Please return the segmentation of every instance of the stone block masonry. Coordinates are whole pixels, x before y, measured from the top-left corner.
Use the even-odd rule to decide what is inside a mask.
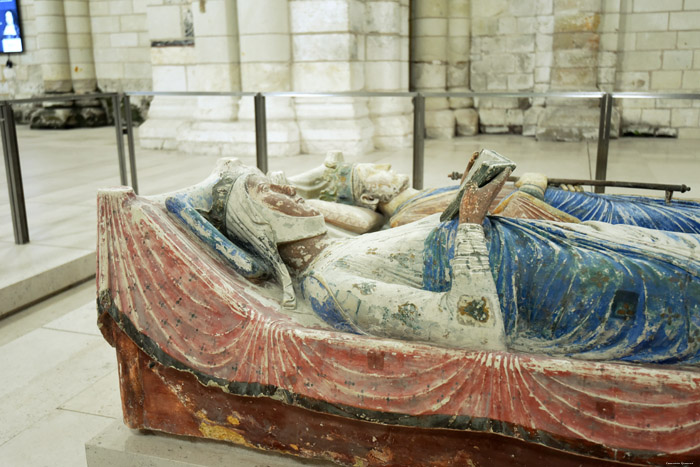
[[[700,48],[700,2],[675,0],[666,2],[654,2],[647,0],[634,0],[621,12],[620,29],[625,35],[624,46],[619,52],[618,70],[615,90],[625,91],[700,92],[700,64],[695,55]],[[621,112],[623,134],[646,135],[685,136],[696,135],[699,124],[693,101],[689,100],[679,100],[670,102],[633,100],[625,99],[618,104]]]
[[[150,90],[161,91],[497,91],[625,91],[700,92],[700,0],[493,0],[486,2],[467,0],[205,0],[23,0],[21,14],[27,52],[11,58],[16,65],[2,74],[0,93],[14,98],[51,92]],[[342,149],[350,155],[378,148],[411,145],[412,127],[411,104],[409,98],[327,98],[268,98],[267,105],[269,154],[275,155]],[[574,139],[596,136],[598,109],[596,100],[431,98],[426,101],[426,136],[444,138],[478,133],[521,133],[541,138]],[[150,147],[177,147],[194,152],[253,155],[253,99],[206,97],[156,97],[141,132],[141,144]],[[691,101],[618,100],[614,128],[626,134],[698,136],[698,104]]]

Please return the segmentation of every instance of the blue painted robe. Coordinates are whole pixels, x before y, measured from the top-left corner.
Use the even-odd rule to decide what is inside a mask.
[[[571,192],[556,188],[547,188],[544,199],[546,203],[582,221],[597,221],[615,224],[623,224],[661,230],[692,233],[700,233],[700,203],[686,200],[674,200],[668,205],[663,199],[639,196],[631,196],[598,194],[586,192]],[[457,192],[459,186],[450,186],[434,190],[427,190],[400,205],[397,212],[425,198],[442,194],[450,191]]]
[[[653,231],[627,227],[644,235],[651,234],[650,248],[644,248],[631,242],[620,242],[602,236],[585,234],[591,227],[496,217],[488,217],[484,223],[491,267],[501,304],[509,349],[575,356],[579,358],[655,363],[700,363],[700,235]],[[434,291],[444,291],[450,288],[450,260],[453,254],[457,220],[439,225],[425,241],[423,288]],[[687,247],[687,254],[677,255],[662,245]],[[622,228],[600,224],[602,228],[615,230]],[[663,246],[655,249],[654,241]]]
[[[700,233],[700,203],[691,201],[674,200],[668,205],[663,199],[635,196],[609,195],[590,193],[570,192],[554,188],[548,188],[545,193],[544,201],[552,206],[577,218],[582,221],[599,221],[614,224],[626,224],[660,230],[693,233]]]

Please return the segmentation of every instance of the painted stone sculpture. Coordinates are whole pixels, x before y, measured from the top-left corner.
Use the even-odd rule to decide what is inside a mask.
[[[354,210],[358,218],[353,227],[350,211],[344,216],[346,222],[338,224],[334,219],[334,208],[328,205],[328,201],[378,210],[389,219],[388,223],[393,227],[403,225],[443,211],[454,198],[458,186],[454,185],[422,190],[415,190],[408,187],[407,176],[393,173],[388,165],[345,163],[341,153],[331,152],[322,165],[308,172],[287,178],[279,171],[270,175],[279,183],[287,183],[295,186],[300,194],[307,199],[319,198],[326,201],[312,201],[330,222],[356,232],[366,232],[379,227],[384,219],[376,216],[373,224],[359,220],[362,210]],[[677,200],[667,203],[662,199],[641,196],[603,195],[548,186],[548,179],[543,174],[523,174],[515,185],[507,183],[493,201],[490,212],[506,217],[558,220],[567,222],[586,221],[596,221],[637,226],[661,230],[694,233],[700,233],[700,202]],[[336,197],[335,193],[346,193]]]
[[[502,160],[476,160],[444,222],[435,216],[398,228],[341,240],[329,238],[321,215],[297,197],[293,188],[274,184],[259,171],[225,160],[204,183],[181,192],[150,199],[135,196],[129,189],[103,190],[99,195],[98,285],[100,322],[105,337],[117,347],[125,420],[129,426],[224,440],[309,457],[325,458],[348,464],[388,465],[475,464],[555,462],[559,465],[601,465],[614,461],[647,464],[700,461],[700,288],[699,236],[596,223],[570,224],[483,216],[513,167]]]

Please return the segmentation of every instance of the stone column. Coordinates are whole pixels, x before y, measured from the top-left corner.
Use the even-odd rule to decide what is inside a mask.
[[[326,91],[333,92],[358,91],[365,89],[365,58],[364,35],[365,3],[357,0],[290,0],[290,19],[293,44],[293,87],[295,91],[312,92]],[[341,150],[347,155],[361,154],[373,149],[373,125],[368,117],[367,98],[296,98],[296,110],[301,138],[301,150],[305,153],[322,154],[330,150]]]
[[[243,91],[260,92],[279,92],[291,90],[291,45],[289,1],[285,0],[238,0],[238,27],[240,36],[240,65],[241,83]],[[283,97],[266,97],[266,104],[268,155],[273,156],[285,156],[298,154],[300,149],[299,128],[295,121],[294,105],[291,98]],[[255,135],[251,131],[254,127],[254,98],[248,97],[241,100],[238,116],[239,120],[247,129],[247,143],[244,148],[246,154],[255,155]]]
[[[236,5],[232,2],[224,0],[209,0],[205,3],[195,4],[192,11],[195,36],[195,80],[198,91],[225,92],[241,91],[239,52],[238,23]],[[231,121],[237,119],[239,98],[229,97],[198,97],[195,119],[203,121]]]
[[[224,0],[210,0],[206,2],[193,2],[192,13],[194,36],[194,59],[195,63],[192,67],[191,82],[188,81],[188,89],[193,91],[214,92],[233,92],[241,90],[240,79],[238,26],[236,6],[235,2]],[[192,116],[194,120],[182,126],[177,137],[177,145],[180,150],[190,153],[250,155],[250,144],[241,142],[244,137],[237,125],[239,97],[204,96],[196,98],[196,108]]]
[[[88,0],[75,0],[77,1],[66,2],[64,6],[67,35],[67,45],[69,54],[71,78],[74,92],[79,93],[88,93],[96,91],[96,76],[93,49]]]
[[[551,90],[562,91],[592,91],[599,90],[599,65],[601,29],[606,27],[606,15],[599,0],[577,1],[562,0],[554,2],[553,61],[551,71]],[[540,117],[536,135],[538,139],[548,139],[568,141],[597,138],[599,127],[599,110],[597,101],[554,99],[547,99],[547,107]],[[619,118],[619,113],[614,111],[611,135],[616,137]]]
[[[415,91],[423,91],[444,92],[447,88],[447,61],[448,26],[449,0],[433,0],[429,1],[412,1],[412,35],[411,39],[412,55],[412,78],[411,89]],[[433,138],[453,138],[455,133],[455,117],[446,98],[427,98],[426,103],[426,136]]]
[[[550,88],[553,59],[554,8],[554,0],[537,0],[536,8],[537,20],[537,27],[535,35],[535,48],[534,59],[535,63],[534,74],[534,92],[547,92]],[[540,117],[544,111],[546,102],[545,98],[535,98],[532,102],[532,106],[524,112],[523,136],[535,136],[537,131],[538,123]]]
[[[148,0],[147,13],[148,30],[151,43],[151,60],[154,91],[181,91],[196,90],[195,69],[194,31],[189,0]],[[141,147],[160,149],[174,149],[178,146],[177,138],[190,123],[197,110],[197,97],[178,97],[156,96],[151,103],[147,120],[138,128]]]
[[[401,40],[408,37],[408,0],[394,0],[392,1],[373,1],[366,3],[367,24],[365,42],[366,49],[365,74],[365,90],[370,91],[408,91],[408,58],[407,41]],[[412,105],[410,99],[395,97],[378,97],[369,99],[370,116],[374,126],[374,145],[379,148],[406,147],[412,145]]]
[[[36,0],[35,5],[37,36],[37,46],[39,50],[44,89],[45,93],[64,93],[72,91],[72,80],[63,3],[63,0]]]
[[[471,44],[470,0],[448,0],[448,27],[447,50],[447,90],[457,92],[468,92],[470,88],[470,80],[469,59]],[[470,136],[478,133],[478,113],[473,108],[473,99],[467,98],[449,98],[450,108],[454,111],[458,135]]]

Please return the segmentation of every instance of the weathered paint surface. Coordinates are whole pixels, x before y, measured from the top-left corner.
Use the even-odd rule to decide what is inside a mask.
[[[582,221],[595,221],[638,226],[653,229],[691,233],[700,233],[700,202],[685,200],[673,200],[669,205],[662,199],[640,196],[607,195],[584,192],[573,192],[551,187],[546,188],[543,203],[517,197],[499,206],[513,191],[513,185],[506,185],[495,199],[490,211],[506,217],[555,220],[570,222],[574,219]],[[392,227],[403,225],[436,213],[441,213],[453,199],[459,187],[450,186],[437,189],[426,189],[403,203],[397,208],[390,221]]]
[[[700,360],[700,236],[599,223],[571,224],[489,217],[484,221],[484,229],[489,240],[488,260],[497,288],[510,349],[599,360],[621,360],[645,363],[674,363],[697,364]],[[451,267],[457,227],[456,220],[441,225],[429,234],[426,241],[424,288],[437,291],[451,290],[454,275]]]
[[[578,455],[526,441],[538,432],[518,427],[511,427],[518,436],[508,437],[497,434],[500,425],[493,421],[485,431],[446,429],[371,422],[359,417],[336,414],[339,408],[308,400],[311,410],[292,405],[275,397],[249,397],[226,393],[216,388],[202,386],[193,375],[167,367],[149,358],[115,324],[111,317],[105,314],[103,321],[103,334],[115,345],[121,369],[130,369],[121,375],[120,381],[125,407],[124,420],[129,427],[162,431],[231,442],[249,447],[276,451],[308,458],[326,459],[342,464],[358,466],[469,466],[473,467],[551,465],[559,467],[585,467],[618,466],[622,464],[588,456]],[[541,433],[551,439],[550,444],[565,445],[571,441]],[[680,458],[676,456],[655,457],[660,461]],[[605,447],[591,446],[591,451],[605,452]]]
[[[179,434],[227,438],[220,431],[204,428],[214,419],[211,411],[199,419],[195,416],[203,407],[186,410],[194,418],[191,426],[174,416],[181,401],[175,394],[165,397],[178,379],[161,386],[162,397],[149,397],[150,380],[129,361],[143,351],[158,369],[188,379],[188,397],[219,397],[233,404],[240,395],[263,397],[244,401],[261,408],[274,403],[290,411],[311,409],[308,414],[332,417],[345,428],[362,421],[423,434],[426,428],[432,441],[423,443],[426,451],[458,434],[497,433],[524,449],[549,447],[605,459],[655,464],[670,461],[700,461],[700,372],[694,367],[669,367],[593,362],[509,352],[476,352],[342,333],[318,326],[304,326],[289,313],[284,313],[263,287],[256,286],[207,251],[208,247],[185,233],[160,205],[136,197],[131,191],[102,192],[98,202],[98,285],[101,322],[113,319],[137,347],[118,346],[125,416],[131,426],[151,428]],[[228,411],[241,425],[220,424],[254,445],[286,451],[304,443],[288,441],[276,447],[275,434],[260,442],[244,419]],[[388,453],[363,453],[372,465],[398,464]],[[352,464],[354,459],[335,457],[314,444],[308,452]],[[456,462],[471,459],[452,443],[447,445]],[[340,440],[334,449],[342,450],[348,438]],[[499,443],[483,445],[495,452]],[[235,435],[228,440],[242,442]]]
[[[552,188],[548,188],[544,197],[545,202],[556,208],[574,216],[583,221],[591,220],[616,224],[637,225],[643,227],[661,230],[691,233],[700,233],[700,203],[687,200],[674,200],[668,205],[663,199],[640,196],[607,195],[591,193],[571,192]]]

